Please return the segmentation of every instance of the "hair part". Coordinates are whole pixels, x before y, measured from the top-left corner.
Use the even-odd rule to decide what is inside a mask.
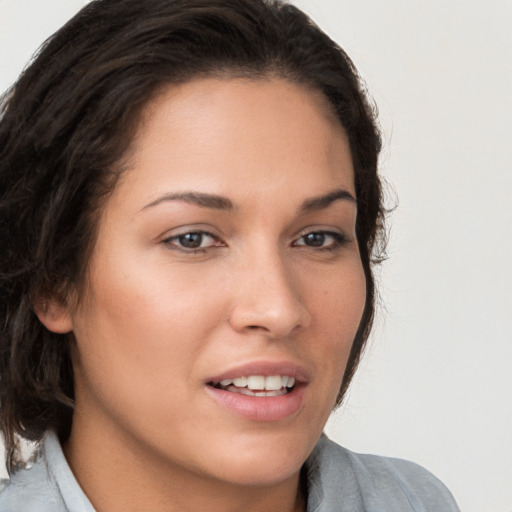
[[[358,211],[356,233],[366,280],[366,306],[351,351],[338,400],[340,404],[356,369],[371,328],[375,303],[375,287],[372,266],[382,258],[385,245],[384,216],[381,185],[376,169],[381,145],[375,109],[353,64],[345,52],[295,6],[274,0],[93,0],[45,43],[30,65],[3,98],[0,107],[0,237],[4,243],[0,263],[0,424],[8,451],[15,449],[15,433],[31,440],[39,440],[46,429],[53,428],[63,439],[69,435],[73,412],[74,387],[70,351],[74,336],[52,333],[40,323],[34,311],[34,302],[55,298],[67,304],[80,297],[88,262],[94,245],[100,210],[123,171],[123,161],[135,133],[142,108],[164,87],[206,77],[282,78],[323,93],[348,136],[354,167]]]

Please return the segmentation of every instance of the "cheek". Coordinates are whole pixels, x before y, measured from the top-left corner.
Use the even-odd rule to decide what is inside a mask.
[[[133,268],[119,263],[116,267],[110,265],[92,275],[90,287],[94,292],[74,318],[77,347],[78,377],[82,379],[90,389],[102,394],[102,398],[120,402],[130,396],[135,401],[148,401],[148,397],[159,397],[163,389],[172,389],[191,378],[194,362],[199,356],[210,332],[214,329],[222,315],[219,297],[206,282],[201,288],[199,280],[193,277],[185,279],[175,272],[170,278],[169,273],[151,272],[149,268],[137,265]]]
[[[318,332],[319,345],[323,347],[322,354],[323,364],[329,377],[330,384],[336,393],[339,389],[350,351],[365,308],[366,298],[366,282],[363,269],[360,262],[355,262],[350,272],[345,272],[325,283],[324,289],[313,297],[313,304]]]
[[[340,336],[339,340],[353,340],[364,310],[366,299],[366,280],[360,260],[354,259],[351,265],[342,272],[333,271],[329,278],[324,280],[323,287],[313,296],[312,303],[315,310],[319,325],[332,332],[337,331]]]

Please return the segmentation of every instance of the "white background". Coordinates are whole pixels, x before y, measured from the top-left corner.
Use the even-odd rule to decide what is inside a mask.
[[[382,159],[382,171],[393,186],[400,205],[391,218],[390,258],[381,272],[380,286],[383,302],[373,340],[350,394],[348,402],[331,420],[326,430],[336,441],[357,451],[385,454],[414,460],[434,472],[450,487],[464,512],[512,512],[512,265],[512,0],[316,0],[296,0],[348,52],[360,70],[380,108],[386,147]],[[86,2],[82,0],[0,0],[0,91],[7,88],[42,41]]]

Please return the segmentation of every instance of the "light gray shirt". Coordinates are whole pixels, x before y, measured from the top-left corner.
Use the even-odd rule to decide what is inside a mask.
[[[306,463],[308,490],[308,512],[460,512],[450,492],[438,479],[421,467],[411,462],[371,455],[356,454],[334,443],[323,434]],[[0,484],[0,512],[96,512],[76,480],[66,460],[56,435],[49,431],[44,437],[38,456],[30,468],[17,470],[10,480]]]

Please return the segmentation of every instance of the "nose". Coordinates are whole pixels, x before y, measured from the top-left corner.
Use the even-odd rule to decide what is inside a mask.
[[[286,337],[307,327],[310,323],[310,314],[300,294],[300,284],[291,270],[277,252],[264,255],[260,253],[255,257],[247,259],[241,264],[241,269],[233,282],[235,287],[234,300],[229,317],[229,322],[232,328],[239,332],[250,332],[259,331],[267,337],[277,339]]]

